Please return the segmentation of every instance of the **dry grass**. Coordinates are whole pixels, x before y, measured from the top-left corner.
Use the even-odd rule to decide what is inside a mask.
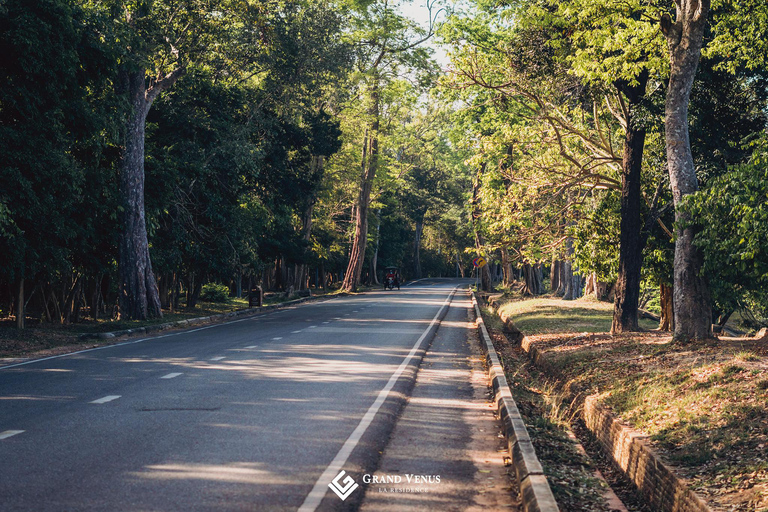
[[[672,338],[665,333],[650,332],[621,336],[583,336],[583,332],[603,333],[610,324],[610,310],[576,303],[558,306],[559,301],[537,299],[506,304],[517,326],[527,334],[525,324],[540,334],[528,336],[545,355],[550,367],[562,388],[580,396],[597,393],[626,421],[649,434],[662,455],[690,480],[693,488],[718,510],[768,511],[768,345],[747,342],[724,342],[683,346],[670,343]],[[591,311],[583,322],[578,317],[582,308]],[[581,323],[602,329],[580,328]]]

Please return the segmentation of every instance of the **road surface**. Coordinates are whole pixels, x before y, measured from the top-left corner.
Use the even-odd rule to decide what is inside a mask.
[[[298,510],[351,509],[358,505],[363,493],[357,488],[344,502],[330,491],[324,479],[342,469],[358,482],[365,471],[372,472],[415,376],[415,367],[432,337],[440,314],[445,315],[452,289],[468,285],[468,280],[424,280],[398,291],[376,292],[300,305],[240,320],[0,369],[0,509],[45,511]]]

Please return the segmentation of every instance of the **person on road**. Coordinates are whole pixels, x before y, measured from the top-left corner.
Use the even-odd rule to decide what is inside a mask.
[[[394,285],[395,286],[396,286],[399,291],[400,287],[400,283],[398,273],[395,269],[389,269],[385,277],[385,287],[387,286],[386,285],[389,281],[391,279]]]

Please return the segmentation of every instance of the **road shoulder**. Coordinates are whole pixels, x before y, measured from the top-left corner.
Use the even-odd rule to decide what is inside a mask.
[[[456,296],[431,345],[423,360],[410,398],[392,433],[377,470],[370,478],[361,510],[368,511],[450,510],[475,511],[492,509],[518,510],[516,486],[505,463],[505,449],[500,423],[494,416],[483,360],[470,312],[471,304],[467,295],[462,293]]]

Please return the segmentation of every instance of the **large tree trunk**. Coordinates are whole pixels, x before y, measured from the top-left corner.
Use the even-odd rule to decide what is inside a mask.
[[[670,75],[665,107],[665,131],[667,160],[675,209],[676,231],[674,265],[674,338],[681,342],[712,337],[712,320],[710,294],[705,278],[701,273],[703,262],[702,255],[693,243],[694,227],[683,227],[689,220],[679,207],[684,197],[699,190],[691,151],[688,126],[688,110],[691,90],[700,57],[706,21],[710,5],[710,0],[680,0],[677,4],[677,18],[674,24],[666,13],[662,18],[662,29],[667,39],[670,57]]]
[[[349,292],[356,291],[360,281],[360,277],[365,257],[368,226],[368,212],[371,192],[378,164],[379,147],[378,143],[379,129],[379,105],[380,101],[378,76],[376,74],[371,82],[368,113],[371,120],[371,127],[364,139],[361,177],[359,193],[355,206],[355,228],[348,266],[342,286],[343,290]]]
[[[561,282],[561,287],[563,291],[563,300],[573,300],[578,297],[577,292],[574,286],[574,272],[572,260],[574,252],[573,245],[573,239],[569,236],[566,240],[566,258],[563,262],[562,268],[563,268],[560,278]]]
[[[503,278],[503,285],[506,287],[511,286],[513,279],[511,273],[511,266],[509,258],[509,254],[506,247],[502,246],[500,250],[501,255]]]
[[[636,125],[632,111],[640,102],[645,94],[648,75],[645,71],[638,79],[639,83],[635,86],[623,85],[619,87],[627,97],[629,104],[623,154],[622,173],[619,260],[618,276],[616,283],[614,309],[611,332],[616,333],[638,331],[638,310],[642,263],[642,254],[647,237],[642,233],[643,224],[641,216],[642,195],[641,188],[641,175],[643,154],[646,135],[646,130]]]
[[[544,279],[543,270],[544,265],[540,262],[537,262],[534,267],[534,272],[535,274],[537,295],[540,295],[544,293],[544,289],[543,280]]]
[[[119,272],[120,276],[119,297],[119,305],[120,317],[124,319],[145,319],[162,315],[161,305],[156,280],[153,272],[149,253],[145,217],[144,188],[145,181],[144,166],[144,151],[146,118],[151,104],[146,95],[145,74],[142,70],[123,73],[132,110],[127,119],[124,149],[120,164],[119,192],[122,209],[121,215],[122,227],[119,244]]]
[[[542,279],[541,264],[537,263],[533,265],[525,261],[522,266],[522,271],[524,283],[524,286],[522,291],[523,295],[530,295],[534,296],[542,294]]]

